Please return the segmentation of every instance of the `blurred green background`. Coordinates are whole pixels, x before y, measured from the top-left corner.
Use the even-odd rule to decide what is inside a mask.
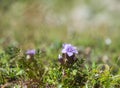
[[[105,41],[106,39],[110,39],[112,42],[110,46],[113,52],[114,51],[119,51],[120,45],[120,40],[119,42],[120,34],[119,36],[120,30],[120,22],[119,18],[120,14],[120,1],[118,0],[0,0],[0,46],[1,48],[5,48],[6,46],[13,45],[18,46],[24,49],[40,47],[48,47],[53,43],[60,42],[65,43],[63,42],[72,43],[76,45],[83,46],[85,46],[96,47],[101,50],[104,49]]]

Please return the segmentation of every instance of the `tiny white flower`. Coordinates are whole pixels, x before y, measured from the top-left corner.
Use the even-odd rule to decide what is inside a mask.
[[[31,58],[30,54],[29,56],[28,54],[26,57],[27,60]]]
[[[61,59],[62,57],[59,53],[58,59]]]
[[[110,45],[112,42],[110,38],[106,38],[105,40],[105,44],[108,45]]]
[[[100,74],[95,74],[96,77],[100,76],[98,75]]]

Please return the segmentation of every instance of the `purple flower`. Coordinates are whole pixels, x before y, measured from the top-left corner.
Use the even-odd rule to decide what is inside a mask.
[[[29,55],[35,55],[36,51],[33,49],[31,50],[27,50],[26,54]]]
[[[69,57],[75,54],[78,54],[77,48],[76,47],[71,45],[72,44],[63,44],[63,46],[62,53],[66,53]]]

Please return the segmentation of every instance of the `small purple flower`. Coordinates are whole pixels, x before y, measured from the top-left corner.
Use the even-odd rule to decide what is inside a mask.
[[[27,50],[26,54],[29,55],[35,55],[36,51],[33,49],[31,50]]]
[[[75,54],[78,54],[77,48],[76,47],[71,45],[72,44],[63,44],[62,54],[63,53],[65,53],[70,57]]]

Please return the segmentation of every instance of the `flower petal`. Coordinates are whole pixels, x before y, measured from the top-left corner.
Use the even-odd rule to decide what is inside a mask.
[[[62,59],[62,57],[59,53],[58,59]]]
[[[29,55],[35,55],[36,51],[34,49],[32,50],[27,50],[26,54]]]
[[[68,56],[72,56],[74,54],[71,52],[67,52]]]
[[[63,48],[62,53],[66,53],[66,50],[64,49]]]

